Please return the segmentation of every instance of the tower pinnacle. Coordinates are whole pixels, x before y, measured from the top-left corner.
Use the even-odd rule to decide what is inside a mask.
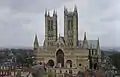
[[[75,4],[74,11],[75,12],[77,12],[77,6]]]
[[[47,16],[47,8],[45,11],[45,16]]]
[[[85,31],[84,34],[84,40],[87,40],[86,33]]]
[[[88,44],[86,34],[86,32],[84,32],[84,37],[83,44],[83,48],[88,48]]]
[[[37,35],[36,33],[35,35],[34,46],[35,51],[39,46]]]
[[[66,7],[64,5],[64,13],[66,14],[68,12]]]
[[[97,43],[97,47],[98,49],[100,45],[99,44],[99,39],[98,37]]]
[[[55,9],[53,11],[53,16],[57,16],[57,13]]]
[[[56,14],[55,9],[53,10],[53,14]]]
[[[50,16],[49,10],[48,12],[48,16]]]

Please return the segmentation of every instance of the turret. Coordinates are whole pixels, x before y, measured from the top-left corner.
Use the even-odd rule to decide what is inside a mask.
[[[86,33],[85,31],[84,34],[84,41],[87,40]]]
[[[36,51],[39,47],[38,38],[37,40],[37,35],[35,35],[34,46],[34,50]]]
[[[49,10],[48,12],[48,16],[50,16]]]
[[[100,45],[99,44],[99,39],[98,37],[97,44],[97,49],[98,49]]]
[[[64,5],[64,14],[66,15],[68,12],[66,7]]]
[[[76,14],[77,12],[77,8],[75,4],[74,11]]]
[[[83,44],[83,48],[88,48],[88,44],[86,34],[86,32],[84,32],[84,37]]]
[[[53,17],[57,17],[57,13],[54,9],[53,13]]]
[[[101,53],[100,48],[99,39],[98,37],[97,44],[97,48],[96,48],[97,50],[97,54],[99,58],[99,62],[101,62]]]
[[[45,16],[47,16],[47,8],[45,11]]]

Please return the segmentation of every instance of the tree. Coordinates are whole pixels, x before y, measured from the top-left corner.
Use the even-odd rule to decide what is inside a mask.
[[[115,53],[117,54],[110,55],[110,57],[112,60],[113,65],[117,68],[118,68],[119,71],[120,69],[120,59],[119,61],[120,57],[120,53]]]
[[[55,77],[55,72],[49,71],[48,73],[48,77]]]

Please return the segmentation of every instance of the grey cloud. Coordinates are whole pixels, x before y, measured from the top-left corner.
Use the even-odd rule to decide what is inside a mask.
[[[101,22],[111,22],[112,21],[113,22],[119,20],[120,20],[120,17],[116,16],[118,17],[111,17],[100,19]]]
[[[43,12],[46,8],[50,9],[58,7],[64,2],[71,1],[69,0],[2,0],[1,2],[0,0],[0,5],[3,7],[8,7],[9,8],[14,12],[28,12],[31,13],[29,12],[33,13],[31,12],[38,13]]]
[[[72,9],[76,3],[76,6],[77,4],[79,15],[79,38],[82,39],[83,39],[83,34],[86,30],[88,39],[97,39],[99,36],[101,43],[101,45],[104,46],[120,46],[119,42],[119,34],[118,34],[120,29],[119,24],[120,26],[119,19],[119,15],[120,11],[118,11],[119,7],[119,2],[117,2],[118,0],[112,1],[114,0],[64,0],[33,0],[3,0],[1,1],[0,2],[0,36],[1,34],[0,43],[1,43],[0,46],[32,46],[34,38],[34,34],[37,33],[39,38],[40,45],[42,45],[44,38],[44,12],[45,8],[51,9],[55,9],[54,8],[58,10],[58,16],[59,32],[63,35],[63,18],[63,7],[65,4],[68,8],[72,8],[70,7],[73,6]],[[112,41],[115,40],[114,42]]]
[[[117,0],[116,1],[110,0],[82,0],[80,1],[76,0],[76,1],[65,3],[67,4],[63,4],[65,5],[69,8],[74,8],[75,3],[76,4],[78,9],[79,17],[79,39],[83,39],[83,33],[86,31],[88,35],[87,34],[88,39],[98,39],[99,36],[101,42],[101,46],[106,46],[111,47],[111,46],[115,47],[116,46],[120,46],[118,38],[120,38],[118,32],[119,34],[119,30],[117,29],[120,29],[119,24],[117,21],[119,21],[119,11],[117,9],[119,8],[118,4],[116,7]],[[64,29],[63,22],[63,9],[60,9],[64,7],[60,7],[59,12],[59,16],[60,14],[59,19],[60,17],[59,24],[60,32],[63,36],[63,30],[64,32],[63,27]],[[104,19],[104,23],[103,21]]]

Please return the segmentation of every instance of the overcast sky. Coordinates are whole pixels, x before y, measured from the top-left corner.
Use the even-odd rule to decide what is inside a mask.
[[[33,46],[34,36],[36,32],[40,40],[39,41],[40,45],[42,45],[44,38],[44,12],[46,8],[49,9],[50,13],[53,9],[56,9],[58,14],[58,26],[60,34],[63,35],[63,26],[64,28],[63,21],[63,16],[64,6],[65,6],[70,10],[72,11],[74,7],[74,5],[76,5],[78,10],[79,16],[79,39],[83,39],[83,33],[86,32],[87,32],[87,39],[98,39],[99,36],[101,46],[107,46],[107,47],[111,46],[116,47],[120,47],[120,0],[0,0],[0,47],[7,47],[22,46],[29,47]]]

